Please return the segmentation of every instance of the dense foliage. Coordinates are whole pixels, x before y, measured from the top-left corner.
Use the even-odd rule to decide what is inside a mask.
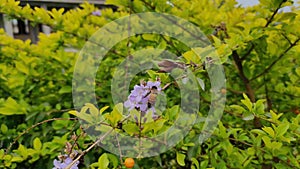
[[[97,73],[96,89],[98,108],[91,104],[86,104],[79,116],[75,111],[72,101],[72,82],[74,66],[80,50],[88,39],[100,28],[111,21],[130,14],[144,12],[159,12],[171,14],[188,20],[201,29],[212,42],[224,67],[226,78],[226,88],[219,92],[227,96],[226,107],[222,118],[212,136],[201,145],[195,145],[195,141],[202,128],[201,122],[195,124],[187,136],[174,147],[163,154],[148,158],[136,158],[135,168],[300,168],[300,109],[299,105],[300,101],[300,9],[293,6],[292,0],[260,0],[260,4],[245,8],[238,6],[235,0],[132,0],[106,0],[107,4],[117,6],[117,12],[110,8],[103,8],[100,13],[93,5],[85,3],[74,9],[69,10],[59,9],[46,10],[38,7],[20,6],[18,1],[10,0],[0,0],[0,12],[10,18],[29,20],[32,25],[43,24],[51,27],[52,31],[48,36],[40,32],[38,44],[34,44],[29,40],[25,41],[14,39],[5,34],[4,29],[0,30],[0,130],[0,168],[54,168],[53,161],[61,154],[78,155],[93,144],[93,138],[85,134],[77,118],[93,123],[94,117],[105,112],[104,118],[108,120],[110,127],[116,127],[121,119],[123,110],[122,105],[113,105],[110,90],[113,71],[126,57],[129,51],[132,53],[144,48],[158,48],[167,50],[181,57],[180,63],[199,66],[204,63],[194,55],[191,49],[183,45],[175,39],[160,35],[147,34],[134,36],[118,43],[104,58]],[[167,112],[162,119],[153,122],[144,130],[135,126],[133,122],[126,125],[122,132],[133,135],[140,130],[147,136],[159,133],[172,124],[178,111],[178,89],[173,83],[165,92],[168,102]],[[120,157],[95,146],[91,151],[87,152],[79,164],[79,168],[125,168]],[[202,69],[193,72],[198,77],[203,80],[206,89],[200,92],[201,102],[199,116],[206,116],[209,109],[211,96],[209,89],[210,85],[206,70]],[[162,84],[172,83],[173,79],[168,74],[152,70],[144,73],[131,82],[131,90],[142,78],[154,81],[159,76]],[[291,12],[283,12],[281,8],[292,5]],[[85,113],[89,109],[91,113]]]

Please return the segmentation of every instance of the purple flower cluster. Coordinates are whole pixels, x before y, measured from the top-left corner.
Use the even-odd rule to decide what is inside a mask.
[[[70,155],[63,155],[59,156],[59,158],[61,160],[56,160],[56,159],[53,161],[54,167],[53,169],[64,169],[73,162],[73,159],[68,156]],[[74,165],[72,165],[71,169],[78,169],[78,167],[79,161],[76,161]]]
[[[100,10],[95,10],[97,11],[93,11],[92,14],[92,15],[97,16],[101,16],[102,14]]]
[[[124,103],[124,105],[127,109],[128,108],[129,111],[135,108],[141,111],[142,112],[147,112],[149,108],[148,106],[149,94],[152,88],[152,87],[156,87],[158,92],[161,91],[161,86],[160,88],[161,82],[158,80],[154,82],[150,81],[146,82],[141,82],[141,84],[139,85],[135,85],[133,89],[128,97],[128,101],[127,99]],[[153,108],[152,109],[153,111]]]

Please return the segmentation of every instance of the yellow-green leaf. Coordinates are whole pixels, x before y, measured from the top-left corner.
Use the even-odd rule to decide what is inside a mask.
[[[263,127],[262,130],[263,130],[272,137],[276,136],[275,135],[275,134],[274,130],[270,127]]]
[[[98,160],[98,165],[99,169],[107,169],[109,164],[109,160],[107,154],[105,153],[103,154],[102,154]]]
[[[7,115],[22,114],[26,114],[26,109],[16,102],[13,98],[9,97],[5,102],[3,107],[0,108],[0,114]]]
[[[33,142],[33,148],[36,150],[41,150],[42,146],[42,144],[39,138],[37,137],[36,137]]]
[[[107,114],[106,114],[105,118],[106,117],[108,121],[111,121],[109,122],[113,125],[111,126],[116,126],[119,121],[124,117],[122,116],[123,110],[123,105],[124,104],[120,103],[116,105],[111,113]]]
[[[105,110],[109,108],[109,106],[106,106],[100,109],[100,114],[102,114]]]
[[[8,129],[8,128],[5,124],[1,124],[1,131],[3,134],[7,133]]]
[[[186,155],[178,152],[176,152],[176,157],[177,163],[181,166],[185,166],[185,160],[184,162]]]

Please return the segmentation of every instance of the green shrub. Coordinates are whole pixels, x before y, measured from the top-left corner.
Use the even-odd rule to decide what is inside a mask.
[[[227,96],[224,114],[210,138],[201,145],[195,144],[203,126],[203,122],[197,122],[181,142],[166,152],[153,157],[136,159],[136,168],[300,168],[300,117],[299,113],[300,93],[300,30],[300,12],[299,7],[293,7],[291,12],[282,12],[283,7],[292,6],[292,0],[261,0],[259,5],[242,9],[234,0],[199,0],[191,1],[141,0],[127,1],[107,0],[106,4],[117,6],[117,11],[107,8],[101,10],[101,16],[92,15],[97,9],[93,5],[85,3],[74,9],[66,11],[62,8],[49,11],[38,7],[20,6],[18,1],[10,0],[0,0],[0,12],[10,18],[29,20],[32,25],[43,24],[51,27],[52,31],[51,35],[39,34],[39,42],[35,45],[29,40],[25,41],[14,39],[5,34],[4,29],[0,30],[0,118],[1,122],[0,133],[0,168],[53,168],[53,162],[66,146],[69,153],[73,153],[73,149],[84,155],[84,162],[79,163],[81,168],[124,168],[121,158],[97,146],[88,152],[83,151],[93,144],[95,138],[86,135],[78,118],[87,121],[91,118],[91,123],[98,122],[95,118],[104,112],[104,118],[109,121],[112,129],[131,135],[143,129],[134,127],[134,122],[128,122],[122,132],[119,126],[121,110],[112,101],[110,90],[114,70],[126,57],[129,51],[133,53],[142,49],[157,48],[170,51],[180,57],[179,62],[182,64],[197,65],[193,72],[199,79],[208,79],[208,71],[199,68],[204,63],[194,56],[192,50],[177,40],[165,36],[146,34],[133,36],[118,43],[106,54],[97,73],[96,88],[99,109],[90,104],[83,107],[81,116],[76,114],[72,100],[72,80],[75,63],[80,53],[70,49],[80,50],[88,39],[100,28],[114,20],[130,14],[144,12],[158,12],[170,14],[186,19],[200,28],[211,41],[217,51],[226,75],[226,88],[218,92]],[[164,84],[173,83],[165,92],[168,99],[168,114],[164,114],[162,120],[153,122],[144,134],[151,136],[163,131],[173,124],[176,114],[176,106],[180,98],[174,80],[168,74],[152,70],[141,74],[130,83],[131,88],[143,78],[147,80],[159,77]],[[210,106],[211,95],[209,90],[200,91],[201,102],[198,116],[206,116]],[[210,88],[210,82],[205,80],[199,84]],[[94,117],[92,113],[84,114],[88,109],[95,112]],[[69,145],[73,145],[70,151]]]

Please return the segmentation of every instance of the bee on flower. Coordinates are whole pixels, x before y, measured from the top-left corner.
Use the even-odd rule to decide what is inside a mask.
[[[146,82],[142,80],[140,83],[140,85],[135,85],[128,98],[129,99],[124,102],[124,105],[129,111],[133,109],[136,109],[142,112],[142,113],[146,113],[151,110],[154,116],[155,111],[154,104],[155,106],[157,96],[161,91],[161,83],[159,78],[155,81],[150,81]]]

